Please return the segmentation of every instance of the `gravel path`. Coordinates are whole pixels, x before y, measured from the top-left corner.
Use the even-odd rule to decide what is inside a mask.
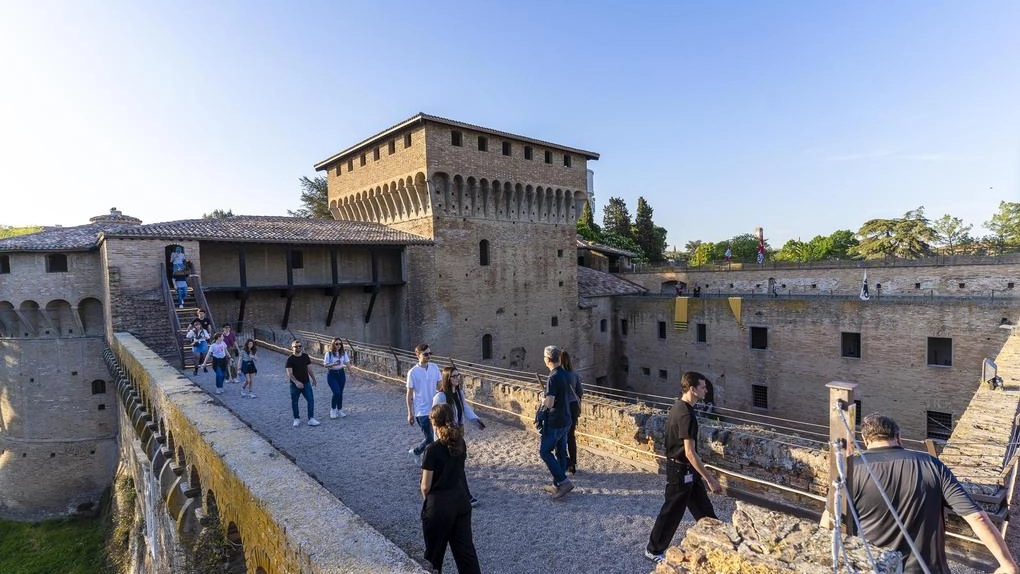
[[[468,453],[467,473],[472,494],[482,501],[472,514],[473,535],[483,572],[490,574],[529,574],[548,572],[648,573],[654,568],[642,555],[649,532],[662,501],[665,478],[615,460],[582,450],[574,490],[561,500],[553,500],[540,489],[552,479],[538,455],[538,434],[518,422],[476,409],[488,427],[482,431],[469,424],[466,434]],[[290,457],[363,519],[421,563],[424,550],[420,519],[420,471],[407,450],[422,440],[419,428],[406,423],[405,391],[401,383],[376,381],[352,369],[343,395],[346,418],[329,420],[330,393],[322,368],[316,369],[315,411],[320,427],[307,427],[305,400],[300,400],[302,426],[293,428],[288,386],[284,373],[285,355],[261,349],[255,383],[256,399],[240,398],[240,385],[227,383],[220,401]],[[732,498],[710,495],[721,520],[728,521],[735,506]],[[189,377],[210,393],[215,389],[212,369]],[[687,514],[673,542],[677,544],[688,527],[695,522]],[[457,572],[448,551],[444,572]],[[974,572],[961,566],[953,572]]]

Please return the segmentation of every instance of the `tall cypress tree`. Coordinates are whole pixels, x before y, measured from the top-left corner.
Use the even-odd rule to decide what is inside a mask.
[[[653,210],[644,198],[639,196],[633,229],[633,237],[635,241],[641,248],[646,258],[652,263],[664,260],[665,238],[657,230],[652,218]]]

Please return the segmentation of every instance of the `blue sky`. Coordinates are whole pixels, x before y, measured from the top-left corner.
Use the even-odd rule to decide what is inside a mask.
[[[593,162],[597,221],[609,196],[623,197],[633,213],[640,195],[654,208],[654,220],[669,230],[668,243],[680,247],[689,240],[719,241],[761,226],[772,245],[858,227],[869,218],[898,216],[923,204],[932,219],[947,213],[960,217],[979,235],[1001,200],[1020,202],[1020,2],[606,2],[600,1],[428,2],[103,2],[0,1],[0,194],[0,224],[81,224],[113,207],[149,222],[194,218],[218,208],[241,214],[281,214],[298,207],[298,177],[315,175],[312,164],[420,111],[598,152],[602,159]]]

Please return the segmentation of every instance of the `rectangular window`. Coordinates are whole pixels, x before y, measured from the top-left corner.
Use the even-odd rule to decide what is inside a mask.
[[[953,414],[934,411],[926,411],[926,430],[927,438],[931,439],[946,440],[950,437],[953,429]]]
[[[557,252],[557,256],[558,258],[562,258],[564,253],[563,249],[558,249]]]
[[[862,422],[863,414],[862,416],[863,409],[861,400],[855,400],[855,426],[860,427]]]
[[[571,156],[567,154],[564,154],[563,159],[563,165],[566,167],[571,167]]]
[[[642,367],[641,370],[642,375],[646,376],[650,376],[650,368],[646,367]]]
[[[927,342],[927,364],[930,366],[952,366],[952,339],[940,337],[928,337]]]
[[[388,147],[388,154],[391,155],[395,153],[396,149],[396,144],[395,140],[393,140],[389,142]]]
[[[557,327],[558,325],[558,318],[557,316],[553,316],[551,319],[551,326],[553,327]]]
[[[46,272],[51,273],[64,272],[68,271],[67,255],[58,253],[56,254],[51,254],[47,255],[46,264]]]
[[[512,156],[512,143],[504,141],[502,144],[502,155],[507,156]]]
[[[861,337],[859,332],[841,332],[841,356],[849,358],[861,358]]]
[[[666,321],[658,321],[658,339],[666,339]]]
[[[548,150],[544,152],[544,161],[547,165],[552,163],[552,152]]]
[[[338,178],[341,174],[341,166],[339,163],[336,167],[335,172],[335,174]]]
[[[531,146],[525,146],[524,149],[524,158],[527,160],[532,160],[533,158],[533,151]]]
[[[664,380],[668,379],[668,371],[661,368],[658,372],[659,378]]]
[[[752,406],[755,408],[764,409],[768,409],[768,387],[764,385],[752,384]]]
[[[451,144],[456,147],[462,147],[463,143],[463,137],[462,132],[455,130],[451,131]]]
[[[347,167],[348,172],[350,172],[354,170],[354,163],[353,159],[349,159],[348,162],[348,169]]]
[[[707,325],[703,323],[696,323],[696,342],[701,343],[707,343]]]
[[[607,320],[605,319],[601,319],[600,322],[600,332],[604,332],[603,333],[607,331]]]
[[[622,335],[627,335],[628,333],[628,322],[626,319],[622,319],[621,322],[620,327],[621,325],[621,331]]]
[[[377,162],[380,158],[380,149],[381,148],[377,147],[373,149],[373,160]]]
[[[750,327],[750,349],[767,349],[768,346],[767,327]]]
[[[483,152],[487,151],[487,138],[483,136],[478,136],[477,144],[478,150]]]
[[[0,274],[8,274],[11,272],[10,261],[9,255],[0,255]]]
[[[361,154],[360,159],[360,166],[365,166],[367,162],[367,158],[366,154]]]
[[[407,148],[411,147],[412,143],[412,135],[409,133],[404,135],[404,147]]]
[[[299,250],[291,250],[290,255],[291,269],[303,269],[303,251]]]

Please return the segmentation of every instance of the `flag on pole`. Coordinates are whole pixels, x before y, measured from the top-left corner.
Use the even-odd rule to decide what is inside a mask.
[[[758,245],[757,262],[759,265],[763,265],[765,258],[765,246],[763,236],[763,228],[757,228],[758,236]]]
[[[862,301],[866,301],[870,300],[870,296],[869,291],[867,279],[867,271],[865,269],[859,297]]]

